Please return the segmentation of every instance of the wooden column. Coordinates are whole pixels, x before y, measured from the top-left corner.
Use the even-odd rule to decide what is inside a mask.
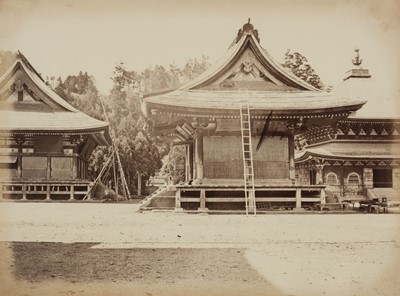
[[[340,184],[341,192],[341,196],[344,196],[345,192],[345,184],[344,179],[345,181],[344,170],[344,165],[345,164],[341,163],[341,169]]]
[[[48,185],[46,187],[46,200],[50,200],[51,198],[50,197],[50,193],[51,187],[52,186]]]
[[[289,160],[289,178],[292,182],[294,185],[295,181],[295,163],[294,154],[295,150],[294,143],[294,127],[290,126],[288,128],[288,146],[289,152],[288,150]]]
[[[186,182],[190,180],[190,176],[189,159],[189,153],[190,153],[189,149],[190,149],[189,145],[186,145],[185,148],[185,180]]]
[[[200,181],[204,178],[204,173],[203,156],[203,135],[201,131],[197,129],[197,135],[195,141],[195,153],[196,173],[196,179]]]
[[[200,206],[198,210],[200,211],[204,211],[209,210],[206,207],[206,194],[205,189],[201,189],[200,192]]]
[[[77,156],[73,156],[72,159],[72,178],[75,179],[77,178]]]
[[[22,178],[22,157],[21,153],[18,153],[17,162],[17,176],[19,179]]]
[[[49,156],[47,156],[47,169],[46,178],[49,179],[51,178],[51,157]]]
[[[23,148],[22,146],[25,141],[25,138],[22,136],[18,136],[15,138],[15,142],[18,144],[18,148],[17,165],[17,176],[18,178],[22,178],[22,160]]]
[[[24,184],[22,186],[22,200],[26,200],[27,199],[26,186],[28,185]]]
[[[94,186],[96,185],[92,182],[87,186],[87,191],[89,192],[87,196],[86,200],[91,200],[92,198],[93,190],[90,189]]]
[[[175,194],[175,210],[180,210],[181,208],[181,193],[180,189],[177,189],[176,193]]]
[[[320,199],[321,204],[325,204],[326,202],[326,196],[325,191],[326,190],[322,189],[321,188]]]
[[[74,190],[74,185],[71,185],[70,188],[70,200],[74,200],[74,193],[75,195]]]
[[[298,188],[296,190],[296,207],[297,211],[299,209],[301,209],[301,190],[302,189]]]
[[[188,146],[189,158],[188,162],[189,168],[188,166],[189,172],[189,176],[188,174],[189,180],[190,180],[194,178],[193,175],[193,163],[194,157],[193,152],[194,148],[193,144],[189,144]]]

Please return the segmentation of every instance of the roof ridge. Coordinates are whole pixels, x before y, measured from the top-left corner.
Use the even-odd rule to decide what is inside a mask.
[[[178,89],[183,90],[188,90],[205,87],[206,86],[213,83],[228,73],[227,71],[232,70],[232,69],[240,59],[248,48],[253,52],[256,60],[265,70],[278,81],[283,84],[300,90],[322,92],[323,90],[316,88],[287,70],[268,53],[268,51],[261,46],[259,41],[258,32],[251,23],[247,23],[239,30],[238,34],[233,43],[220,59],[204,72],[194,79],[185,84]]]

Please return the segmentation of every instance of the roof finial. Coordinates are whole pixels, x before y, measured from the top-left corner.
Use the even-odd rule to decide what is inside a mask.
[[[356,55],[355,53],[355,58],[353,59],[352,60],[353,65],[358,66],[360,66],[362,62],[362,58],[361,60],[359,53],[359,48],[356,47],[355,49]]]
[[[232,45],[238,42],[243,35],[253,35],[256,39],[259,43],[260,42],[259,33],[258,35],[258,30],[254,29],[254,26],[250,23],[251,19],[249,16],[248,21],[248,22],[243,25],[242,29],[239,29],[239,30],[236,37],[232,43]]]

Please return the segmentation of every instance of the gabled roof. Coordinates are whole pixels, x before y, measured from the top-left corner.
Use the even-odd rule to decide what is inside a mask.
[[[194,80],[185,85],[180,88],[182,90],[190,90],[206,88],[215,90],[220,88],[220,84],[227,80],[233,80],[238,73],[243,72],[242,74],[246,76],[245,80],[260,81],[261,86],[257,90],[273,91],[280,90],[284,90],[293,91],[300,90],[321,91],[312,86],[285,69],[271,57],[267,51],[261,47],[258,36],[258,32],[254,28],[252,24],[246,23],[243,27],[226,53],[219,61]],[[233,85],[226,85],[225,90],[228,90]],[[251,83],[247,88],[249,90],[253,89]]]
[[[23,55],[19,52],[14,63],[0,79],[0,132],[9,132],[28,131],[32,133],[49,131],[54,132],[97,132],[102,131],[108,134],[108,123],[93,118],[81,112],[70,105],[50,88],[43,80],[40,75]]]
[[[326,115],[334,113],[347,113],[343,116],[347,117],[349,113],[361,108],[365,101],[361,99],[356,100],[341,96],[337,96],[317,89],[296,76],[273,60],[271,56],[263,49],[259,43],[258,33],[251,24],[247,23],[243,27],[222,59],[197,78],[176,90],[155,95],[144,96],[142,110],[146,116],[163,113],[180,116],[209,116],[238,115],[240,105],[244,103],[248,104],[252,112],[266,115],[270,111],[274,111],[274,116],[280,114],[285,115],[306,117],[311,114]]]

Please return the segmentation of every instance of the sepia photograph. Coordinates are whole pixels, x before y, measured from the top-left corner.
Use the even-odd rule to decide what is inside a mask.
[[[377,296],[400,296],[400,2],[395,0],[291,0],[0,0],[0,296],[62,295],[207,296]]]

